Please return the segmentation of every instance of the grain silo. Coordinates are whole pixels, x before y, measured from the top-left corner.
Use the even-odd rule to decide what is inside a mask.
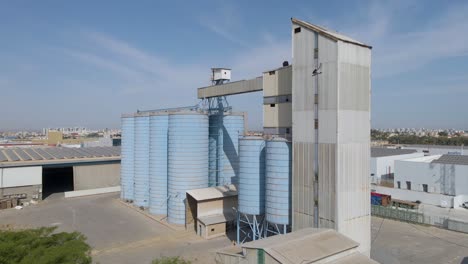
[[[135,141],[134,150],[134,171],[135,175],[134,180],[134,203],[138,206],[144,207],[148,207],[149,203],[149,113],[136,113],[134,119],[134,128],[135,134],[134,143]]]
[[[150,114],[150,139],[149,162],[149,193],[150,197],[149,204],[149,213],[157,215],[167,215],[167,183],[168,179],[167,175],[168,149],[168,112],[157,112]]]
[[[247,237],[254,240],[261,238],[263,234],[263,221],[265,210],[265,141],[262,137],[254,136],[246,136],[239,139],[239,157],[240,161],[239,168],[238,208],[237,225],[237,239],[238,243],[244,242]]]
[[[122,139],[121,148],[121,199],[126,200],[133,200],[134,198],[134,138],[134,115],[124,114],[121,118],[121,135]]]
[[[219,185],[219,178],[222,174],[223,166],[223,115],[217,114],[213,114],[209,116],[209,185],[210,187]]]
[[[222,175],[219,181],[219,185],[237,184],[239,179],[239,136],[242,136],[244,133],[244,113],[231,113],[227,115],[224,115],[223,122],[223,168]]]
[[[238,180],[239,168],[238,137],[244,133],[244,113],[237,113],[225,112],[222,114],[213,114],[209,116],[209,186],[215,186],[233,184],[237,184]]]
[[[266,201],[265,205],[266,219],[266,235],[273,234],[283,234],[287,232],[288,227],[291,223],[291,179],[292,171],[291,164],[292,160],[291,155],[291,143],[283,138],[274,138],[266,141],[266,167],[265,171],[266,185]]]
[[[186,191],[188,190],[208,187],[208,115],[195,111],[180,111],[169,114],[168,143],[168,222],[176,224],[185,224],[185,207]]]

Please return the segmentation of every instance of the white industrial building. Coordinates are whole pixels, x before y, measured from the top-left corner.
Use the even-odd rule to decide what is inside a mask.
[[[86,194],[92,194],[98,192],[120,191],[120,147],[95,147],[78,149],[74,148],[50,147],[38,147],[34,148],[16,148],[0,149],[0,199],[18,198],[22,202],[33,200],[41,200],[54,193],[65,193],[65,197]]]
[[[424,156],[424,153],[415,150],[409,149],[403,149],[381,148],[376,148],[371,148],[370,175],[372,184],[383,185],[389,187],[393,187],[394,183],[395,165],[395,161],[413,158],[420,157]]]
[[[389,195],[394,199],[415,202],[448,208],[459,208],[464,202],[468,202],[468,156],[462,155],[433,155],[399,160],[395,160],[394,187],[379,185],[372,185],[373,191]]]
[[[423,157],[396,161],[395,188],[403,190],[407,192],[413,192],[412,197],[416,198],[415,194],[419,196],[419,200],[424,203],[432,204],[444,207],[458,207],[464,202],[468,202],[468,156],[462,155],[434,155]],[[429,196],[423,193],[439,195],[439,199],[428,199]]]

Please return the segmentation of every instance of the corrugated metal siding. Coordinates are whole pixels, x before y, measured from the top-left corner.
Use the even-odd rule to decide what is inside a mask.
[[[168,209],[168,222],[176,224],[185,224],[185,214],[186,210],[185,206],[186,194],[187,190],[203,188],[208,188],[208,116],[194,112],[185,114],[169,114],[168,142],[168,192],[169,196]]]
[[[143,114],[141,115],[137,115],[134,120],[135,122],[134,159],[134,203],[138,206],[148,207],[149,203],[149,114]]]
[[[132,200],[134,199],[134,117],[121,117],[121,136],[122,140],[121,147],[121,198],[125,200],[125,199]]]
[[[358,251],[369,254],[370,248],[370,159],[370,50],[365,48],[347,43],[338,42],[338,69],[339,73],[338,84],[338,120],[336,192],[336,229],[361,244]]]
[[[102,188],[119,186],[119,173],[121,166],[120,162],[115,164],[85,165],[73,166],[74,191],[83,190]]]
[[[337,98],[338,80],[338,76],[337,51],[338,47],[337,43],[327,38],[323,37],[319,35],[318,40],[319,49],[318,51],[319,63],[321,63],[321,74],[319,74],[319,110],[337,110]]]
[[[291,162],[292,158],[291,147],[292,149],[291,143],[281,139],[268,140],[266,144],[266,167],[265,171],[266,185],[266,219],[268,222],[276,224],[289,225],[291,217],[291,174]]]
[[[292,197],[293,225],[293,229],[296,230],[308,227],[313,227],[314,199],[313,176],[313,171],[314,143],[305,143],[297,142],[293,144],[293,176]]]
[[[335,169],[336,163],[336,144],[327,144],[319,143],[319,169],[320,167],[319,176],[319,196],[318,200],[319,214],[319,226],[322,228],[335,228],[335,198],[336,194],[335,189],[335,177],[336,173]]]
[[[7,168],[0,168],[0,187],[3,188],[23,186],[33,185],[37,185],[42,184],[42,166],[36,166],[34,167],[29,167]]]
[[[256,77],[258,78],[248,80],[244,80],[233,82],[228,83],[220,85],[216,85],[207,87],[199,88],[198,91],[198,98],[200,99],[212,97],[223,96],[237,94],[247,93],[251,92],[262,91],[263,87],[263,77]]]
[[[259,137],[252,137],[244,137],[239,140],[239,157],[240,161],[239,172],[239,187],[238,194],[239,212],[246,214],[259,215],[264,214],[265,208],[265,142],[263,138]]]
[[[168,179],[167,175],[168,135],[168,120],[169,118],[167,114],[154,114],[150,116],[150,143],[149,166],[149,178],[150,192],[149,211],[151,214],[162,215],[167,215],[167,183]]]

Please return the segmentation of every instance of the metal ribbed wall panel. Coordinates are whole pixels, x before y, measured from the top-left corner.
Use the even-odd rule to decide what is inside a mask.
[[[169,194],[168,211],[168,222],[178,224],[185,224],[185,208],[186,190],[195,189],[208,187],[208,116],[201,113],[191,112],[187,113],[169,114],[168,147],[168,190]]]
[[[151,214],[162,215],[167,215],[167,183],[168,179],[167,174],[168,126],[168,114],[161,114],[157,113],[150,115],[150,143],[149,166],[149,182],[150,190],[149,211]]]
[[[240,163],[238,199],[239,212],[246,214],[259,215],[264,214],[265,206],[265,142],[262,137],[247,136],[239,139],[239,155]]]
[[[266,197],[266,220],[271,223],[285,225],[290,225],[291,199],[291,143],[282,138],[278,138],[267,141],[266,146]]]
[[[224,151],[223,160],[223,170],[219,185],[234,184],[238,184],[239,174],[239,136],[243,135],[244,129],[244,115],[225,115],[223,119],[223,153]]]
[[[134,203],[138,206],[148,207],[149,203],[149,114],[140,114],[135,116],[135,143],[134,150],[135,148],[134,165]]]
[[[209,116],[209,186],[219,186],[219,177],[222,173],[222,167],[223,157],[222,153],[223,146],[223,128],[222,130],[223,122],[223,116],[215,114]],[[218,153],[221,153],[219,156]]]
[[[121,199],[128,200],[134,200],[134,190],[133,186],[134,182],[134,116],[122,116],[121,121],[121,135],[122,139],[121,148]]]

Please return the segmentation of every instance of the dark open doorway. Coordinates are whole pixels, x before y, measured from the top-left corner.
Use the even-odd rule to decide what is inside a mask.
[[[73,191],[74,187],[73,178],[73,167],[62,167],[58,168],[52,167],[54,168],[43,167],[42,180],[42,198],[45,199],[52,194],[57,193],[61,193],[69,191]]]

